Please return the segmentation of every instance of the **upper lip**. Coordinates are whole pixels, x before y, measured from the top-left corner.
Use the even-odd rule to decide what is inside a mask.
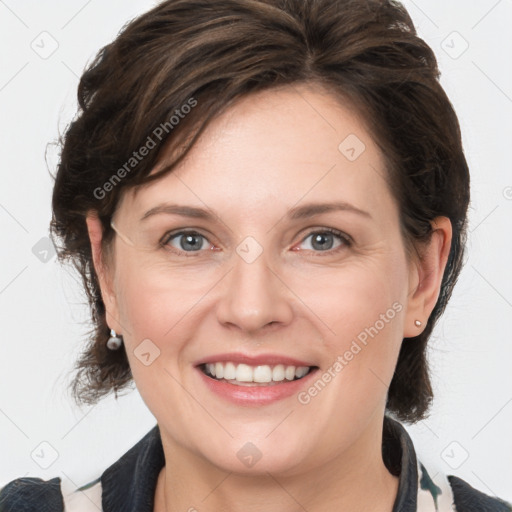
[[[222,353],[206,357],[196,362],[194,366],[199,366],[204,364],[220,362],[227,363],[225,362],[242,363],[252,366],[265,365],[269,365],[269,366],[281,364],[287,366],[301,366],[306,367],[315,366],[308,362],[287,356],[278,354],[263,354],[251,355],[240,353]]]

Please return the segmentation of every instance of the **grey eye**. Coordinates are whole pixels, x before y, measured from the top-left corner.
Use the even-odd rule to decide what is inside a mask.
[[[323,252],[328,251],[332,249],[336,249],[344,245],[349,246],[349,240],[340,233],[334,232],[328,230],[326,231],[317,231],[313,232],[308,235],[303,239],[302,243],[311,238],[311,244],[312,250],[319,252]],[[339,240],[338,244],[334,246],[335,242],[335,238]]]
[[[187,252],[193,252],[198,251],[204,248],[204,244],[207,240],[204,236],[198,233],[192,232],[181,232],[169,236],[165,243],[171,245],[175,248]],[[171,243],[177,239],[179,239],[178,246]]]

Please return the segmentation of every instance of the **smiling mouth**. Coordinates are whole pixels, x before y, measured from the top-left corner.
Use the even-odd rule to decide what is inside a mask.
[[[219,382],[225,382],[240,386],[270,386],[282,384],[302,379],[317,368],[316,366],[296,366],[279,364],[275,365],[261,365],[253,366],[245,364],[236,364],[232,362],[218,362],[216,363],[207,363],[199,366],[200,370],[207,376]]]

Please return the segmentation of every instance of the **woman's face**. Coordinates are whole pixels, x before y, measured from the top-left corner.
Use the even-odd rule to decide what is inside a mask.
[[[133,376],[141,396],[158,421],[165,447],[183,450],[226,471],[294,474],[346,455],[371,425],[381,427],[386,397],[403,337],[419,334],[409,302],[416,274],[407,259],[400,232],[398,208],[386,183],[383,157],[356,115],[322,90],[296,86],[249,95],[215,120],[179,167],[159,181],[124,195],[113,221],[117,231],[107,281],[101,282],[110,326],[122,333]],[[303,378],[290,381],[295,371],[289,367],[309,369]],[[226,374],[229,382],[204,374],[213,370]]]

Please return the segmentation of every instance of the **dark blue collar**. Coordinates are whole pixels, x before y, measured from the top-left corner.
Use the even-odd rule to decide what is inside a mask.
[[[159,474],[165,463],[163,448],[158,424],[143,437],[143,438],[112,465],[104,471],[101,477],[102,493],[102,506],[104,512],[153,512],[154,504],[154,495]]]
[[[112,465],[104,471],[101,477],[102,493],[102,503],[104,512],[153,512],[154,504],[154,497],[158,476],[165,464],[165,460],[159,428],[157,424],[143,438]],[[400,477],[398,495],[394,505],[393,512],[415,512],[417,508],[418,476],[416,456],[411,438],[401,424],[385,415],[383,434],[383,458],[386,465],[392,474]]]

